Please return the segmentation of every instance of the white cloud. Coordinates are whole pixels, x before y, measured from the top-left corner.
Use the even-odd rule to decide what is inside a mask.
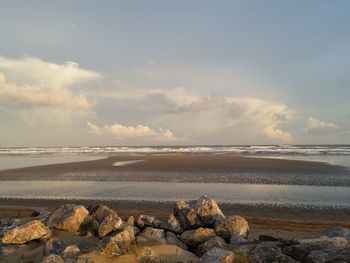
[[[306,124],[304,130],[307,133],[327,133],[336,131],[339,127],[336,125],[330,122],[327,122],[321,121],[311,116],[306,120]]]
[[[75,117],[89,114],[91,109],[95,106],[95,101],[89,98],[81,92],[73,90],[79,84],[100,79],[101,75],[92,71],[80,68],[78,64],[74,62],[67,62],[63,64],[57,64],[44,61],[37,58],[28,57],[21,59],[11,59],[0,57],[0,98],[1,106],[19,112],[21,117],[25,119],[36,118],[42,119],[45,122],[56,122],[58,124],[67,124]]]
[[[185,87],[181,87],[168,90],[134,90],[128,94],[135,94],[135,96],[127,96],[128,92],[109,94],[109,98],[113,98],[117,100],[119,104],[128,107],[132,107],[134,111],[138,110],[144,113],[151,112],[152,119],[147,122],[154,121],[158,118],[160,124],[169,127],[178,134],[186,134],[186,137],[197,138],[198,136],[203,138],[207,137],[211,140],[215,137],[219,139],[225,139],[229,142],[233,138],[246,138],[246,141],[253,140],[258,141],[262,138],[268,138],[270,142],[283,143],[289,143],[293,141],[293,136],[288,132],[284,130],[280,126],[290,121],[294,114],[284,103],[268,101],[256,98],[234,97],[226,97],[215,94],[200,95],[190,92]]]
[[[119,140],[130,139],[147,139],[161,141],[172,141],[177,140],[176,136],[169,130],[162,131],[164,130],[157,131],[147,126],[142,125],[130,126],[124,126],[120,124],[116,123],[112,125],[106,125],[102,127],[99,127],[91,122],[87,122],[87,127],[90,133],[94,135],[107,135]]]

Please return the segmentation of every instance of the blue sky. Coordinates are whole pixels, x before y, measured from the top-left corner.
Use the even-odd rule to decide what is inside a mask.
[[[349,143],[350,133],[350,109],[348,101],[350,97],[350,1],[154,1],[2,1],[0,23],[0,146],[53,145],[121,145],[170,144],[216,144]]]

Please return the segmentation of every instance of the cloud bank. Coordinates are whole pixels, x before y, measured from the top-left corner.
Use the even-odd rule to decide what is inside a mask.
[[[3,108],[11,109],[17,111],[20,116],[31,122],[34,120],[54,123],[59,124],[66,124],[76,118],[89,113],[95,104],[95,102],[82,93],[73,89],[80,84],[100,79],[102,76],[96,72],[80,68],[78,64],[74,62],[67,62],[63,64],[57,64],[44,61],[37,58],[28,57],[21,59],[12,59],[0,57],[0,103]]]
[[[334,124],[335,123],[321,121],[311,116],[306,120],[306,122],[304,130],[306,133],[313,134],[318,134],[331,133],[338,130],[339,128],[338,126]]]

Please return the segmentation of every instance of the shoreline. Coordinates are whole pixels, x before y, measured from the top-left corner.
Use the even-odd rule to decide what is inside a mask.
[[[53,181],[91,181],[168,182],[200,183],[257,184],[302,185],[325,186],[350,186],[350,171],[345,167],[319,162],[266,158],[234,156],[207,156],[203,155],[193,156],[175,155],[177,156],[116,156],[98,160],[44,165],[13,169],[0,171],[0,181],[12,181],[27,180],[40,181],[44,180]],[[113,166],[119,162],[129,163],[127,165]]]

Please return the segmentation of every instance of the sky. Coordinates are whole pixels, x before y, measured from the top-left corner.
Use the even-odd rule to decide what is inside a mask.
[[[272,144],[350,144],[350,1],[296,0],[281,1],[277,0],[230,0],[208,1],[204,0],[94,1],[85,0],[67,1],[29,1],[1,0],[0,33],[0,147],[17,146],[135,145]]]

